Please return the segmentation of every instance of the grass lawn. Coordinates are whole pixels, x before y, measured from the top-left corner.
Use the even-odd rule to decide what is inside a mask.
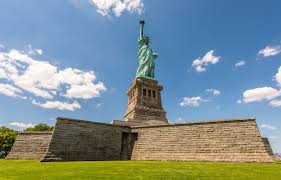
[[[103,161],[81,162],[59,162],[41,163],[37,161],[0,160],[0,179],[22,179],[26,180],[35,179],[88,179],[139,179],[190,179],[249,179],[247,180],[256,179],[276,179],[281,180],[281,162],[271,163],[224,163],[202,162],[170,162],[148,161]]]

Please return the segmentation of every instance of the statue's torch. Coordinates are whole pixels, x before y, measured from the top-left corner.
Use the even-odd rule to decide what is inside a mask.
[[[141,37],[143,37],[143,33],[145,21],[143,20],[145,19],[141,19],[140,21],[141,29]]]

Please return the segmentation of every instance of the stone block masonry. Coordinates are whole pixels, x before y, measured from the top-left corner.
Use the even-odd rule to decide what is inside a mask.
[[[88,121],[75,120],[66,118],[57,118],[57,121],[51,141],[47,150],[41,161],[75,161],[98,160],[113,160],[130,159],[130,155],[131,149],[129,141],[131,140],[130,133],[130,128],[123,126],[116,126],[109,124],[99,123]]]
[[[138,133],[138,139],[135,143],[132,155],[132,160],[161,160],[184,161],[217,161],[240,162],[273,162],[274,160],[273,156],[269,152],[268,144],[264,143],[265,140],[262,139],[258,130],[255,119],[244,119],[240,120],[220,121],[214,121],[195,123],[190,123],[170,125],[143,127],[133,127],[132,132]]]
[[[19,134],[10,152],[6,158],[5,159],[10,159],[18,160],[16,159],[29,160],[40,160],[41,158],[45,153],[49,144],[52,134],[52,132],[25,132]]]
[[[18,137],[11,151],[6,159],[33,159],[37,160],[41,159],[42,162],[51,161],[76,161],[99,160],[153,160],[176,161],[215,161],[238,162],[272,162],[275,160],[269,143],[267,139],[261,137],[257,127],[255,119],[245,119],[221,121],[214,121],[174,124],[142,126],[127,126],[123,124],[117,125],[70,119],[66,118],[57,118],[57,122],[53,133],[21,133]]]
[[[274,154],[269,142],[268,138],[262,138],[263,142],[265,146],[265,148],[269,155],[272,155],[270,156],[274,157]]]

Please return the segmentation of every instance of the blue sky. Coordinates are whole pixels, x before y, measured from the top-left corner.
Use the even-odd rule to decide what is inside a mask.
[[[122,119],[127,107],[126,90],[134,79],[137,66],[137,41],[139,29],[138,21],[142,17],[146,19],[145,32],[151,37],[153,50],[159,54],[156,64],[156,78],[164,87],[162,99],[168,118],[171,122],[180,121],[199,121],[256,117],[262,135],[268,137],[275,151],[281,153],[281,68],[281,23],[281,2],[277,0],[263,1],[244,1],[240,0],[229,2],[218,0],[161,1],[135,0],[126,1],[98,0],[39,1],[35,0],[22,1],[11,0],[1,1],[0,10],[0,124],[19,129],[41,123],[54,125],[56,117],[60,116],[106,122],[110,122],[114,119]]]

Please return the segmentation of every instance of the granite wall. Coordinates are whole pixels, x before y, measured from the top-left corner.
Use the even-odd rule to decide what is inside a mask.
[[[40,159],[46,151],[50,141],[52,134],[52,132],[25,132],[19,134],[11,150],[8,155],[5,159],[13,159],[32,160],[40,160]]]
[[[270,145],[267,139],[261,137],[257,127],[255,119],[247,119],[223,121],[214,121],[190,123],[150,126],[132,127],[121,125],[115,125],[63,118],[57,118],[57,122],[53,133],[21,133],[18,137],[11,151],[5,159],[41,159],[42,162],[49,161],[74,161],[97,160],[160,160],[183,161],[217,161],[240,162],[274,162],[274,157]]]
[[[264,144],[265,148],[269,155],[272,155],[270,156],[274,157],[274,154],[272,149],[270,145],[270,143],[268,139],[269,138],[262,138],[262,140]]]
[[[130,146],[132,137],[131,138],[130,128],[125,126],[117,126],[109,124],[99,123],[88,121],[75,120],[64,118],[57,118],[57,121],[52,138],[47,151],[43,157],[42,157],[41,161],[74,161],[97,160],[113,160],[130,159],[131,155],[132,147]]]
[[[164,160],[187,161],[220,161],[243,162],[273,162],[274,160],[269,152],[268,147],[263,141],[258,130],[255,119],[241,119],[243,120],[220,121],[213,121],[197,123],[190,123],[170,125],[143,127],[136,127],[132,128],[132,132],[138,133],[138,139],[135,143],[132,155],[132,160]]]

